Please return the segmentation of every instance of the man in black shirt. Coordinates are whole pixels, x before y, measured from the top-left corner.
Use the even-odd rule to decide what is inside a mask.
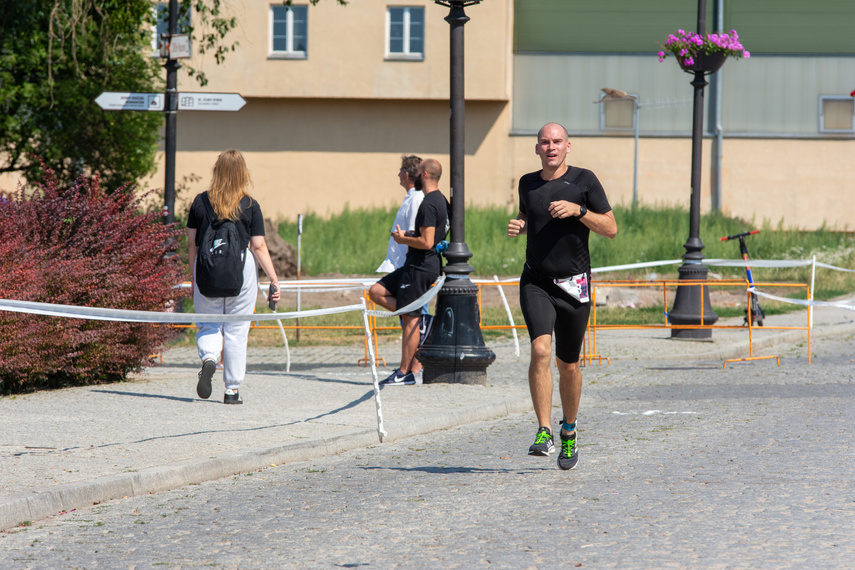
[[[414,189],[424,191],[424,198],[417,212],[413,232],[408,232],[397,226],[391,233],[396,243],[408,245],[408,250],[404,266],[388,274],[370,288],[369,293],[371,300],[390,311],[394,311],[413,302],[426,292],[439,276],[441,265],[441,259],[435,248],[440,241],[444,240],[448,231],[448,202],[438,189],[438,184],[442,171],[440,163],[433,159],[426,159],[420,163]],[[402,340],[402,357],[400,365],[381,385],[410,385],[419,383],[422,376],[422,365],[415,357],[419,341],[418,323],[421,312],[421,306],[402,316],[403,335]]]
[[[534,410],[540,427],[528,454],[548,456],[554,448],[550,425],[553,385],[550,363],[552,355],[552,334],[555,333],[560,395],[564,414],[558,463],[561,469],[573,469],[578,461],[576,438],[576,417],[580,401],[582,382],[579,358],[590,309],[588,293],[590,277],[590,258],[588,240],[590,231],[611,238],[617,234],[617,226],[603,187],[591,171],[567,165],[565,161],[570,147],[566,129],[557,123],[549,123],[539,130],[535,151],[541,160],[542,170],[522,176],[519,183],[519,215],[509,222],[507,232],[510,237],[527,234],[526,261],[520,282],[520,302],[531,340],[531,355],[529,381]]]

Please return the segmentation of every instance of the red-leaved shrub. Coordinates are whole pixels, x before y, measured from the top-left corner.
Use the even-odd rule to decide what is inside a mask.
[[[60,188],[49,169],[44,183],[28,189],[21,186],[14,195],[0,196],[0,298],[81,306],[154,311],[163,311],[186,295],[173,286],[185,278],[185,266],[175,250],[181,230],[175,225],[163,225],[160,212],[143,212],[143,196],[136,196],[133,187],[125,187],[108,194],[101,188],[99,178],[82,179],[70,188]],[[6,394],[37,389],[117,381],[146,364],[150,355],[162,348],[175,332],[170,326],[48,317],[0,310],[0,393]]]

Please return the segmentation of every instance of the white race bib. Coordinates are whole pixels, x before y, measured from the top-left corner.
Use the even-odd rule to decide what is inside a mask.
[[[584,273],[564,279],[552,279],[555,284],[574,298],[583,303],[589,302],[588,286],[587,275]]]

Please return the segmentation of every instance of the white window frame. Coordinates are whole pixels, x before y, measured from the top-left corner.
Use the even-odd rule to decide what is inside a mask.
[[[622,99],[600,102],[599,105],[599,122],[600,130],[604,132],[633,132],[636,127],[636,122],[638,119],[638,114],[634,106],[638,103],[638,93],[628,93],[628,95],[636,97],[636,100],[626,99]],[[609,104],[617,103],[618,102],[624,102],[624,103],[632,106],[632,118],[631,125],[618,127],[608,126],[607,125],[606,117],[607,113],[606,109]]]
[[[294,24],[293,18],[294,14],[293,8],[302,8],[306,10],[306,42],[308,45],[308,5],[299,5],[285,6],[281,4],[271,4],[269,10],[269,48],[268,59],[307,59],[308,50],[294,50],[294,32],[293,28]],[[286,50],[274,50],[274,40],[273,36],[274,28],[274,9],[281,8],[286,10]]]
[[[825,134],[851,134],[855,133],[855,98],[848,96],[835,96],[819,95],[819,108],[818,113],[819,117],[819,132]],[[852,122],[848,129],[831,129],[824,126],[825,120],[824,113],[826,101],[848,101],[853,105]]]
[[[423,61],[426,42],[426,25],[424,16],[425,11],[423,6],[387,6],[386,13],[386,18],[385,59],[391,60]],[[404,14],[403,29],[404,35],[402,52],[391,52],[391,9],[404,9]],[[410,52],[411,15],[410,9],[420,9],[422,12],[422,52]]]

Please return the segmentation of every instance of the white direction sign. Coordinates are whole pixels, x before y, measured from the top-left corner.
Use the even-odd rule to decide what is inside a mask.
[[[168,56],[172,59],[185,59],[191,57],[191,49],[190,36],[186,34],[177,34],[170,37],[168,41],[167,48]]]
[[[247,102],[237,93],[194,93],[178,92],[178,110],[185,110],[216,111],[236,111],[242,108]]]
[[[159,111],[164,111],[164,94],[160,93],[107,92],[103,92],[94,100],[103,110]]]

